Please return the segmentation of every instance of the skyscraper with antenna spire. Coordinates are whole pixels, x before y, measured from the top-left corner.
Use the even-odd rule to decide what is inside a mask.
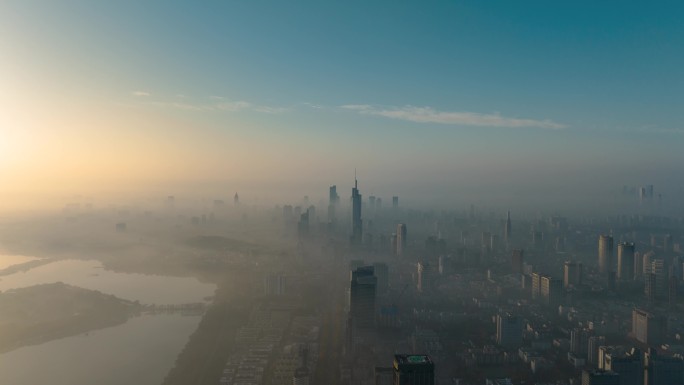
[[[362,244],[362,236],[363,232],[361,215],[362,197],[358,189],[358,181],[356,178],[356,169],[355,171],[355,185],[352,191],[352,233],[350,239],[351,245],[358,245]]]
[[[510,240],[511,232],[511,222],[510,209],[507,213],[507,217],[506,222],[504,228],[504,240],[507,245]]]

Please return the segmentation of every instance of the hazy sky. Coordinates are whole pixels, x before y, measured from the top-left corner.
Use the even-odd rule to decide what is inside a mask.
[[[672,193],[680,191],[684,150],[684,97],[684,7],[679,1],[489,1],[485,2],[311,1],[5,1],[0,2],[0,192],[8,205],[20,196],[156,189],[164,191],[196,186],[221,191],[264,191],[264,197],[279,189],[297,194],[325,194],[328,185],[337,184],[344,196],[351,187],[354,167],[358,169],[363,194],[389,195],[396,193],[413,199],[456,196],[583,192],[652,183]]]

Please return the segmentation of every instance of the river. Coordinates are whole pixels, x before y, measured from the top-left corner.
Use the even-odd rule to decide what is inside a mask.
[[[198,325],[201,317],[177,314],[139,315],[120,325],[17,349],[0,355],[0,384],[17,385],[49,384],[54,385],[72,385],[159,384],[174,364],[176,358]],[[4,291],[44,283],[61,282],[148,304],[177,304],[205,301],[214,294],[215,285],[202,283],[193,278],[170,277],[120,273],[105,270],[99,261],[60,260],[24,271],[0,277],[0,290]]]

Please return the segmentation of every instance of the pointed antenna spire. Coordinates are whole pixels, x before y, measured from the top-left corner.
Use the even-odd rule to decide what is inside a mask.
[[[355,173],[355,188],[358,188],[357,172],[356,168],[355,167],[354,175]]]

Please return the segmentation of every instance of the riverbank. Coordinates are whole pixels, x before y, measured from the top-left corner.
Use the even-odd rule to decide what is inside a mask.
[[[254,281],[252,274],[247,272],[243,274],[230,274],[224,273],[224,280],[220,282],[213,303],[209,306],[196,330],[190,337],[188,342],[178,357],[174,366],[163,381],[163,385],[209,384],[213,385],[219,376],[232,349],[237,329],[246,323],[254,303],[254,290],[250,297],[238,289],[253,289]]]

